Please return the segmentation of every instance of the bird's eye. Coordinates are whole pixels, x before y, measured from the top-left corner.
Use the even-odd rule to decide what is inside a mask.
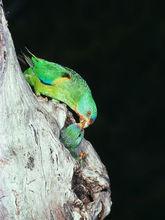
[[[91,111],[88,111],[87,114],[87,116],[90,116],[91,115]]]

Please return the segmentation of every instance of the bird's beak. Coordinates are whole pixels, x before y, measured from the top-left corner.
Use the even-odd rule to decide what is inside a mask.
[[[82,129],[86,128],[94,122],[94,120],[86,118],[84,118],[84,117],[80,119],[80,125]]]

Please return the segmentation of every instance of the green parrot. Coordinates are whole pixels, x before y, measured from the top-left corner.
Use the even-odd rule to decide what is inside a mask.
[[[94,122],[97,116],[97,108],[90,89],[85,80],[77,73],[71,69],[58,64],[53,62],[50,62],[40,58],[38,58],[31,53],[31,58],[25,56],[25,60],[30,66],[24,73],[26,79],[29,83],[34,89],[36,95],[44,95],[53,99],[58,100],[68,105],[79,117],[79,122],[72,124],[65,128],[61,132],[61,139],[66,147],[70,149],[73,152],[80,143],[82,139],[84,134],[83,130]]]

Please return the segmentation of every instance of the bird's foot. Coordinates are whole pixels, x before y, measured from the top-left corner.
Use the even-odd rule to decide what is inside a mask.
[[[83,167],[86,159],[88,155],[86,152],[82,151],[80,151],[78,158],[79,164],[80,162],[80,167]]]
[[[79,156],[79,160],[85,160],[88,154],[86,152],[82,151],[80,151]]]

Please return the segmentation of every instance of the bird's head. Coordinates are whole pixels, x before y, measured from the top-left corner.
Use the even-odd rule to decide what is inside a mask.
[[[68,126],[68,127],[61,130],[61,134],[60,138],[62,142],[63,142],[66,147],[72,150],[74,150],[80,143],[84,136],[84,132],[79,125],[80,124],[75,123]]]
[[[80,118],[80,124],[82,128],[85,128],[92,124],[95,120],[97,116],[97,108],[94,100],[91,94],[91,93],[87,94],[86,94],[80,98],[77,108],[77,110],[76,108],[78,114]]]

